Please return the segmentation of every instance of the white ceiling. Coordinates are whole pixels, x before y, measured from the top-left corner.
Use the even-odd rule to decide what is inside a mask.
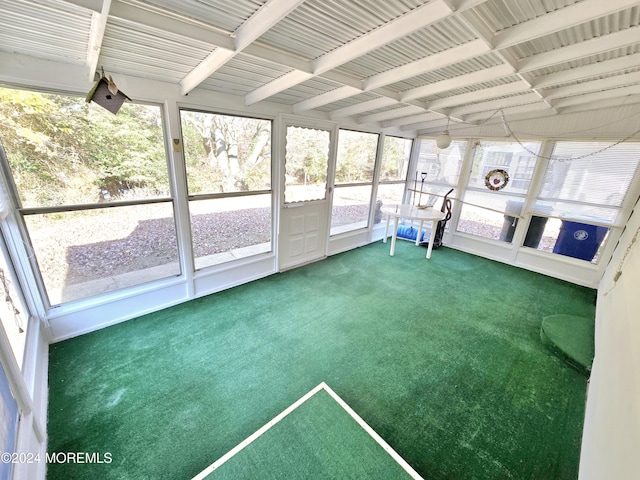
[[[586,112],[593,118],[604,118],[593,111],[640,104],[640,1],[622,0],[4,0],[0,1],[0,53],[82,67],[90,80],[101,66],[109,73],[175,83],[183,95],[197,88],[239,96],[247,106],[266,101],[287,105],[296,113],[315,111],[331,119],[348,118],[357,124],[436,134],[448,125],[453,135],[472,126],[501,125],[503,115],[512,121],[537,117],[550,118]]]

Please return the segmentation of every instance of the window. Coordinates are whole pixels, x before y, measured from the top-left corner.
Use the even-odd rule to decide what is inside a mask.
[[[26,333],[28,326],[28,317],[26,308],[22,301],[22,297],[15,279],[14,271],[10,260],[6,252],[3,243],[0,253],[0,321],[7,337],[13,353],[19,367],[22,368],[25,347]],[[0,242],[4,242],[4,238],[0,238]]]
[[[218,114],[188,110],[180,110],[189,200],[190,221],[194,255],[195,268],[199,269],[233,260],[271,251],[272,198],[271,181],[271,121],[267,120]]]
[[[379,179],[379,183],[377,191],[377,200],[385,204],[394,204],[403,203],[409,162],[411,154],[412,140],[398,137],[386,136],[384,142]]]
[[[293,126],[287,126],[285,164],[285,203],[292,203],[326,199],[327,171],[330,143],[330,132],[326,130]]]
[[[621,214],[630,187],[636,178],[640,161],[640,143],[624,143],[612,146],[606,143],[588,142],[558,142],[544,172],[543,184],[532,208],[539,226],[532,223],[528,233],[537,228],[542,239],[537,249],[597,263],[598,254],[612,226],[621,226],[625,221]]]
[[[466,149],[466,142],[460,141],[455,141],[446,149],[439,149],[434,140],[421,139],[420,143],[416,171],[413,179],[408,179],[412,192],[412,203],[416,204],[440,207],[444,196],[453,188],[457,188]]]
[[[180,274],[175,227],[166,156],[161,109],[155,105],[125,104],[116,116],[95,104],[79,97],[0,89],[0,136],[6,152],[6,160],[16,188],[22,216],[28,235],[25,241],[33,251],[33,263],[50,304],[55,305]]]
[[[331,235],[368,227],[369,216],[378,138],[377,134],[364,133],[340,129],[339,133],[337,158],[331,222]],[[377,218],[378,223],[381,218]]]
[[[554,148],[553,155],[546,168],[543,185],[533,208],[534,212],[556,217],[570,218],[578,220],[588,217],[595,222],[607,225],[620,225],[625,219],[618,218],[628,190],[637,172],[640,161],[640,143],[624,143],[612,147],[608,144],[600,143],[558,142]]]
[[[518,221],[521,217],[525,201],[535,168],[541,144],[532,142],[523,144],[515,143],[482,141],[476,146],[472,166],[472,170],[464,197],[457,229],[460,232],[511,243]],[[489,172],[499,171],[499,175],[494,178]],[[506,171],[506,177],[500,175]]]

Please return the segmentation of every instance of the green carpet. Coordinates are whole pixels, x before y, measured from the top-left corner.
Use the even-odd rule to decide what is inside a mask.
[[[343,479],[360,478],[409,479],[413,477],[377,443],[325,390],[321,389],[281,420],[240,451],[225,461],[211,473],[205,476],[206,480],[268,479],[325,478]]]
[[[554,314],[566,313],[593,318],[595,291],[447,248],[437,249],[430,260],[424,259],[424,249],[407,242],[398,242],[395,257],[388,256],[388,244],[374,243],[316,263],[218,293],[51,346],[50,357],[49,451],[111,453],[111,464],[53,464],[48,466],[48,479],[190,479],[324,380],[425,479],[576,479],[587,380],[548,351],[540,339],[541,318]]]
[[[541,327],[541,339],[553,352],[584,375],[589,376],[595,352],[594,347],[595,319],[591,317],[582,317],[564,314],[556,314],[544,318]]]

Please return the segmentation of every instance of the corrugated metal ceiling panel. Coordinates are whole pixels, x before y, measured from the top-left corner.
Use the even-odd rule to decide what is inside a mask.
[[[270,82],[290,71],[287,67],[243,54],[239,54],[224,65],[221,69],[205,80],[204,84],[209,88],[214,89],[219,88],[226,93],[231,88],[239,94],[244,96],[252,90]],[[235,82],[239,85],[229,86],[228,82]]]
[[[561,85],[555,85],[552,87],[541,89],[541,92],[545,95],[550,92],[559,87],[565,87],[575,85],[579,85],[587,83],[593,83],[594,87],[593,91],[597,91],[598,83],[599,80],[612,79],[618,77],[622,80],[626,74],[632,73],[640,71],[640,66],[637,67],[626,69],[622,71],[613,73],[606,75],[599,75],[571,82],[567,82]],[[636,82],[629,80],[626,84],[630,85],[638,82]],[[602,90],[605,89],[603,85]]]
[[[12,0],[12,2],[1,2],[0,7],[0,44],[3,50],[32,56],[37,58],[54,59],[62,59],[75,63],[84,63],[86,59],[91,21],[91,12],[75,5],[60,0],[56,0],[43,4],[20,0]]]
[[[315,77],[270,98],[276,98],[279,103],[292,104],[300,102],[335,89],[341,85],[332,81],[319,77]]]
[[[266,0],[235,0],[231,2],[222,2],[218,0],[140,0],[140,3],[163,9],[180,16],[188,18],[192,20],[216,27],[228,33],[235,32],[239,26],[266,3]]]
[[[457,19],[447,19],[389,44],[343,65],[342,69],[349,72],[353,75],[363,78],[392,69],[449,49],[475,39],[476,35],[471,32]]]
[[[471,86],[451,90],[438,94],[423,98],[421,100],[429,102],[438,99],[451,97],[467,93],[478,91],[489,88],[508,84],[519,81],[519,78],[516,74],[511,76],[503,77],[499,79],[475,84]]]
[[[404,91],[440,81],[450,79],[462,75],[483,70],[484,69],[503,64],[503,62],[495,53],[492,53],[471,59],[463,61],[450,66],[439,69],[407,79],[403,81],[388,85],[388,88],[400,91]]]
[[[307,78],[312,61],[434,0],[306,0],[259,37],[256,43],[218,67],[200,84],[196,81],[181,85],[186,89],[197,87],[242,97],[271,82],[273,95],[261,98],[265,91],[255,92],[254,99],[292,105],[340,87],[341,77],[356,95],[314,109],[326,113],[377,98],[384,100],[373,105],[392,105],[370,112],[359,111],[357,118],[406,106],[398,101],[403,92],[447,80],[454,80],[420,100],[433,104],[436,113],[445,116],[456,95],[464,95],[454,109],[461,115],[475,115],[478,111],[521,103],[539,102],[540,94],[573,96],[570,102],[558,102],[561,108],[578,104],[582,92],[590,91],[584,82],[602,83],[603,88],[615,88],[618,96],[628,90],[619,88],[623,79],[633,82],[635,78],[621,75],[640,71],[640,36],[634,44],[635,29],[640,30],[640,1],[633,7],[549,34],[539,22],[533,22],[528,40],[514,46],[470,58],[463,48],[449,55],[453,65],[424,72],[392,72],[397,68],[483,37],[488,47],[494,34],[531,21],[552,13],[554,23],[572,25],[571,13],[563,11],[586,0],[489,0],[447,17],[369,52],[364,47],[360,57],[296,85],[288,83],[293,78]],[[229,46],[227,34],[234,32],[266,4],[266,0],[113,0],[98,63],[109,73],[123,74],[178,84],[217,47],[206,40],[215,39]],[[0,52],[10,55],[16,53],[78,65],[86,65],[92,13],[68,0],[4,0],[0,6]],[[503,100],[469,103],[467,93],[518,82],[525,88],[527,80],[535,84],[539,79],[542,86],[519,96],[505,96]],[[621,43],[611,42],[610,51],[600,52],[593,42],[562,63],[562,53],[542,57],[537,61],[536,56],[594,39],[604,38],[622,31]],[[388,72],[377,85],[393,82],[374,92],[356,93],[372,83],[358,83],[382,72]],[[304,72],[290,76],[279,86],[278,80],[297,66]],[[520,66],[526,67],[521,77],[509,73]],[[506,67],[482,74],[482,70],[501,65]],[[590,103],[593,98],[604,108],[597,95],[584,99]],[[455,82],[456,77],[467,75],[463,82]],[[497,88],[497,93],[518,90]],[[505,77],[495,77],[496,70]],[[636,94],[630,101],[640,101]],[[207,25],[197,30],[194,25]],[[165,29],[182,34],[167,33]]]
[[[550,74],[570,70],[574,68],[597,64],[629,55],[640,53],[640,44],[636,44],[628,47],[582,58],[576,60],[555,65],[531,72],[534,78],[538,78]]]
[[[111,19],[105,31],[100,59],[100,63],[107,71],[123,73],[165,81],[178,82],[210,53],[214,46],[138,24],[119,19]]]
[[[517,45],[512,48],[513,53],[519,58],[523,58],[550,51],[566,46],[576,44],[599,37],[631,28],[640,25],[640,7],[633,7],[633,8],[619,12],[615,14],[603,17],[548,35],[543,36],[527,42]]]
[[[310,0],[304,3],[266,33],[260,37],[260,41],[311,60],[316,58],[327,52],[335,49],[345,43],[370,31],[426,2],[416,0],[412,1],[406,0],[380,3],[373,0],[365,0],[357,2],[346,2],[342,0]]]
[[[316,110],[324,112],[330,112],[335,110],[352,106],[361,103],[379,98],[381,97],[375,93],[369,92],[363,92],[363,93],[339,101],[333,102],[322,107],[317,108]]]
[[[516,1],[512,0],[489,0],[476,7],[476,10],[484,20],[489,28],[495,32],[499,32],[510,27],[521,24],[539,17],[551,12],[561,9],[584,0],[520,0]]]

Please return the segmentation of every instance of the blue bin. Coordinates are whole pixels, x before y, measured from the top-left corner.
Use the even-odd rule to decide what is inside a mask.
[[[593,259],[606,235],[609,229],[606,227],[598,226],[563,220],[559,235],[553,250],[554,253],[589,261]]]

